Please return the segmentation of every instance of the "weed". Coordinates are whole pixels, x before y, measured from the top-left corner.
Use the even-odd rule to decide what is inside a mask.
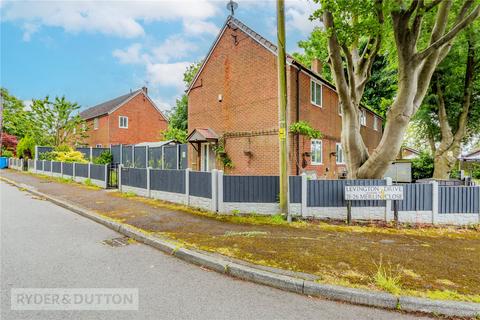
[[[401,275],[393,271],[390,265],[388,268],[382,265],[382,261],[376,266],[377,270],[374,276],[373,275],[374,284],[379,288],[395,295],[399,295],[402,290],[401,287]]]
[[[90,178],[88,178],[84,180],[84,184],[87,186],[94,186]]]
[[[132,197],[136,197],[137,195],[133,192],[125,192],[121,194],[122,197],[126,197],[127,198]]]

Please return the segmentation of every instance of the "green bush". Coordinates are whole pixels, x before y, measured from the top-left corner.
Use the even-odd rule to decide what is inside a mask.
[[[109,164],[113,162],[113,156],[110,151],[106,150],[105,150],[97,157],[93,159],[93,163],[96,164]]]
[[[54,148],[54,151],[59,152],[71,152],[72,150],[72,148],[70,146],[66,145],[59,145]]]
[[[38,160],[54,161],[56,158],[56,153],[55,151],[51,151],[49,152],[45,152],[40,154],[38,158],[40,159]]]
[[[34,158],[36,142],[33,137],[29,136],[26,136],[21,139],[17,145],[17,157],[19,158],[30,159]]]
[[[7,150],[6,149],[2,150],[2,155],[0,156],[4,157],[9,158],[14,156],[13,152],[11,150]]]
[[[433,177],[434,165],[434,160],[432,156],[427,152],[424,151],[416,158],[412,160],[412,175],[414,180],[429,178]]]

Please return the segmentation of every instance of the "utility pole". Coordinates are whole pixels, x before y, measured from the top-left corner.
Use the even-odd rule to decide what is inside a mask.
[[[277,57],[278,73],[279,110],[279,135],[280,185],[280,193],[279,197],[280,203],[280,211],[287,214],[287,220],[291,222],[291,217],[288,210],[288,176],[287,153],[287,125],[286,120],[287,104],[286,81],[286,61],[285,38],[285,23],[284,0],[277,0],[277,33],[278,53]]]

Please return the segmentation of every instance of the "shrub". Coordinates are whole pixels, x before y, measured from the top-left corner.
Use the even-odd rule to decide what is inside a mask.
[[[63,152],[64,151],[56,152],[55,150],[55,157],[54,161],[67,162],[88,163],[88,161],[84,159],[83,155],[81,152],[77,151],[69,150],[71,151]]]
[[[425,151],[420,153],[420,155],[416,158],[412,160],[412,175],[414,180],[429,178],[433,177],[434,164],[434,160],[432,156],[427,152],[426,153]]]
[[[93,163],[96,164],[109,164],[113,162],[113,156],[110,151],[106,150],[105,150],[97,157],[93,159]]]
[[[68,152],[72,151],[72,148],[70,146],[66,145],[59,145],[54,148],[54,151],[59,152]]]
[[[26,159],[30,159],[34,158],[35,148],[36,143],[33,137],[29,136],[25,136],[18,142],[17,147],[17,157]]]
[[[54,161],[56,158],[56,152],[52,151],[48,152],[45,152],[40,154],[39,156],[39,160]]]
[[[6,149],[2,150],[2,152],[1,156],[4,157],[9,158],[14,156],[13,152],[10,150],[4,150]]]

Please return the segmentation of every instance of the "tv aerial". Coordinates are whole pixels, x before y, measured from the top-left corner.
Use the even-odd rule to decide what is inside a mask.
[[[233,15],[234,17],[234,12],[238,7],[238,3],[231,0],[227,3],[226,7],[230,12],[232,17]]]

